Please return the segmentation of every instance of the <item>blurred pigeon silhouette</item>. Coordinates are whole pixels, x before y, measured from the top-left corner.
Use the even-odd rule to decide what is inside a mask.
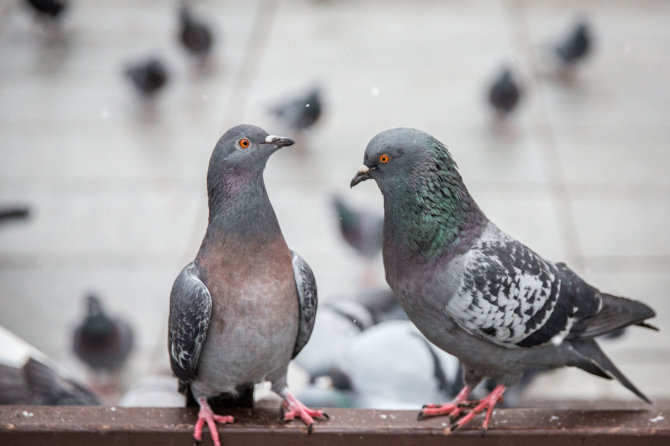
[[[98,398],[90,391],[73,379],[70,373],[34,347],[0,325],[0,404],[78,405],[82,404],[87,405],[99,404]]]
[[[26,0],[26,4],[29,5],[41,20],[50,21],[54,21],[60,18],[65,11],[67,10],[68,4],[65,0]]]
[[[574,82],[578,67],[584,62],[592,51],[592,35],[590,27],[588,23],[584,18],[580,18],[573,24],[569,33],[562,38],[559,42],[551,45],[547,54],[548,61],[548,68],[562,81],[568,83]]]
[[[130,65],[125,69],[125,73],[136,89],[144,98],[149,99],[155,97],[157,93],[163,89],[169,79],[168,70],[162,61],[154,56],[150,58]]]
[[[488,97],[489,102],[499,119],[505,119],[513,112],[518,104],[521,97],[521,90],[519,86],[512,76],[512,71],[508,68],[504,68],[495,81],[490,87]]]
[[[351,247],[369,263],[363,271],[362,276],[363,283],[367,286],[373,284],[375,275],[373,260],[380,254],[382,246],[383,217],[372,213],[366,210],[356,209],[350,206],[338,195],[333,195],[332,199],[332,203],[338,218],[339,227],[341,236],[347,243]]]
[[[30,209],[26,206],[8,206],[6,207],[0,207],[0,224],[16,220],[23,220],[28,218],[30,214]]]
[[[74,380],[63,376],[57,371],[34,358],[30,356],[23,366],[19,368],[0,363],[0,405],[97,405],[101,404],[98,398],[88,389]]]
[[[133,341],[134,335],[131,327],[125,320],[110,317],[104,310],[101,300],[93,294],[89,294],[85,299],[86,313],[83,320],[75,329],[73,339],[73,349],[76,354],[89,368],[98,373],[106,374],[118,371],[125,363],[133,347]]]
[[[205,62],[211,51],[213,43],[213,36],[210,28],[195,17],[189,7],[186,1],[181,4],[179,16],[180,27],[179,32],[179,40],[186,51],[192,55],[198,58],[200,62]]]
[[[332,202],[338,218],[340,232],[343,238],[347,243],[351,247],[360,255],[369,260],[374,259],[381,251],[382,247],[383,217],[364,209],[356,209],[347,204],[339,195],[333,195]]]
[[[313,127],[318,121],[322,114],[323,108],[321,97],[321,92],[319,87],[315,87],[292,98],[286,100],[271,108],[271,112],[281,121],[282,125],[293,132],[296,139],[302,138],[305,132]]]
[[[584,19],[580,19],[573,27],[569,34],[555,48],[556,53],[565,66],[572,66],[578,63],[587,57],[591,48],[591,34],[588,23]]]
[[[350,377],[354,394],[355,406],[360,408],[383,409],[411,409],[419,407],[426,401],[452,398],[459,392],[462,381],[462,372],[458,359],[429,343],[410,321],[387,321],[373,327],[357,336],[350,344],[340,368]]]
[[[322,376],[328,376],[333,381],[338,381],[339,373],[337,369],[341,362],[342,357],[350,342],[363,331],[374,325],[374,320],[368,311],[362,306],[356,302],[344,299],[331,299],[330,301],[322,305],[315,318],[314,328],[309,342],[293,361],[308,373],[312,382]],[[347,386],[335,383],[335,387],[341,388]]]

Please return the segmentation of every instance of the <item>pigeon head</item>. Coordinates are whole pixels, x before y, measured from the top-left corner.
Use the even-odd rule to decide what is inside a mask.
[[[94,294],[89,294],[86,298],[86,310],[87,316],[91,317],[93,316],[97,316],[104,313],[102,308],[102,304],[99,299]]]
[[[387,192],[410,181],[418,175],[423,176],[426,171],[434,171],[436,167],[457,173],[456,164],[444,145],[430,135],[419,130],[408,128],[396,128],[379,133],[368,143],[364,157],[364,163],[351,181],[350,186],[352,187],[368,179],[374,179],[384,194]]]
[[[210,162],[210,173],[214,170],[253,171],[262,171],[269,156],[280,148],[295,144],[291,139],[268,134],[265,130],[253,125],[238,125],[226,131],[216,144]]]
[[[381,132],[371,140],[365,151],[364,162],[350,183],[352,187],[368,179],[375,179],[384,197],[385,216],[384,225],[384,250],[393,233],[410,234],[400,243],[413,252],[428,256],[439,253],[447,245],[452,246],[467,241],[462,235],[464,231],[473,232],[484,224],[485,218],[465,187],[452,156],[442,143],[427,133],[411,128],[399,128]]]
[[[271,154],[283,147],[293,145],[294,141],[288,138],[270,135],[264,130],[254,125],[238,125],[226,131],[216,144],[210,159],[207,177],[207,183],[210,212],[211,217],[224,202],[232,203],[236,201],[251,199],[251,196],[260,197],[265,196],[264,187],[262,176],[267,161]]]

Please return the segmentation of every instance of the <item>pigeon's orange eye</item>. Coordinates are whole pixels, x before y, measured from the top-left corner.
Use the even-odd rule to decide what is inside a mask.
[[[389,155],[385,154],[383,154],[379,156],[379,162],[383,164],[387,163],[390,159]]]
[[[248,139],[244,138],[240,140],[239,139],[238,143],[241,148],[245,149],[249,147],[250,143],[250,142]]]

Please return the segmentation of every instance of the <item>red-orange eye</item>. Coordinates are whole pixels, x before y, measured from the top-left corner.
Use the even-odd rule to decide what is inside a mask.
[[[244,138],[240,140],[239,139],[238,143],[241,148],[245,149],[249,147],[250,143],[250,142],[248,139]]]
[[[389,155],[385,154],[383,154],[379,156],[379,162],[383,164],[387,163],[390,159]]]

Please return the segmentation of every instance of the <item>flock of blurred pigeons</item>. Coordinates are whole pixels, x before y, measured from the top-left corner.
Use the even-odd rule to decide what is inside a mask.
[[[359,295],[343,298],[330,298],[320,306],[311,340],[294,362],[308,377],[298,397],[308,405],[324,407],[415,408],[424,401],[450,400],[461,387],[461,369],[457,359],[430,344],[407,319],[388,287],[379,287],[374,278],[375,264],[380,260],[383,218],[368,211],[353,208],[339,196],[332,196],[333,213],[338,221],[341,237],[368,265],[363,271]],[[0,358],[0,404],[90,405],[118,399],[120,373],[133,349],[133,329],[127,322],[107,314],[100,298],[91,294],[85,297],[83,318],[72,334],[72,350],[91,372],[86,385],[80,384],[51,360],[12,334],[0,328],[0,342],[4,351]],[[318,122],[323,110],[321,89],[316,86],[270,107],[269,111],[298,139]],[[560,42],[552,46],[551,56],[555,62],[557,76],[571,80],[579,64],[589,55],[592,45],[588,23],[580,18]],[[187,2],[182,1],[177,11],[179,43],[201,67],[207,64],[214,42],[214,34],[208,25],[193,14]],[[504,122],[518,107],[524,95],[523,87],[511,67],[503,67],[487,89],[488,104],[499,122]],[[124,73],[142,98],[153,99],[169,83],[169,70],[160,58],[153,56],[127,66]],[[124,399],[128,405],[164,404],[168,401],[182,404],[174,382],[164,377],[156,377],[154,382],[140,381],[138,393],[152,395],[148,400],[127,394]],[[66,0],[25,0],[38,21],[49,27],[56,27],[70,5]],[[6,222],[28,218],[31,213],[26,206],[0,208],[0,231]],[[525,386],[516,386],[516,394],[506,395],[505,403],[513,405]],[[173,399],[155,399],[156,389],[173,394]],[[534,371],[528,374],[526,383],[535,375]]]

